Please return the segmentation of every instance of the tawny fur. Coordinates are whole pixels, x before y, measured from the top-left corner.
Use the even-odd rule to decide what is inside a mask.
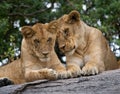
[[[118,68],[118,64],[116,60],[115,56],[111,50],[107,41],[104,36],[103,36],[101,31],[93,27],[91,27],[86,24],[82,21],[80,19],[80,15],[78,11],[73,11],[68,14],[66,14],[61,17],[57,20],[58,22],[58,31],[57,40],[59,47],[59,48],[66,56],[67,70],[70,77],[76,77],[82,74],[83,75],[92,75],[97,74],[106,70],[116,69]]]
[[[5,66],[1,67],[0,68],[0,76],[1,78],[6,77],[13,81],[15,84],[19,84],[21,83],[33,81],[43,79],[47,79],[54,80],[59,78],[57,77],[64,78],[66,77],[66,69],[64,65],[60,62],[54,50],[54,48],[56,37],[56,22],[54,21],[48,24],[44,24],[38,23],[32,26],[26,26],[22,27],[21,34],[22,32],[23,38],[21,46],[21,57],[20,59],[13,62]]]
[[[120,60],[118,61],[119,67],[120,69]]]

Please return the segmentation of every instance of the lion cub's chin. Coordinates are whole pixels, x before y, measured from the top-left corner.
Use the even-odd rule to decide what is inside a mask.
[[[50,61],[50,60],[49,56],[48,58],[40,58],[41,63],[42,62],[46,62]]]
[[[65,55],[69,55],[69,56],[73,54],[75,51],[75,49],[72,50],[68,52],[65,52]]]

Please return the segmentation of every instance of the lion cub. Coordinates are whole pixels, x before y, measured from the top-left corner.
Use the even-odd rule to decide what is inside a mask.
[[[39,23],[36,24],[31,27],[32,26],[26,26],[22,27],[21,32],[23,36],[23,38],[21,46],[21,57],[20,59],[13,62],[7,65],[0,68],[0,77],[7,77],[11,80],[16,84],[20,84],[21,83],[33,81],[43,79],[49,79],[51,80],[58,79],[58,77],[63,78],[67,77],[66,76],[66,69],[64,65],[60,62],[54,50],[54,48],[56,37],[57,32],[56,31],[56,22],[54,21],[47,24],[43,24]]]
[[[94,75],[104,71],[118,68],[118,64],[115,57],[108,44],[108,43],[105,38],[99,30],[93,27],[91,27],[86,24],[82,21],[80,19],[80,15],[78,11],[73,11],[68,14],[66,14],[61,17],[57,20],[58,22],[58,30],[57,41],[59,49],[66,55],[67,70],[70,77],[76,77],[82,74],[85,75]]]

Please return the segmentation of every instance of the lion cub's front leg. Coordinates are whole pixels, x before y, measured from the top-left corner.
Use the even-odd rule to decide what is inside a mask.
[[[86,64],[82,69],[82,74],[85,75],[95,75],[103,71],[104,71],[104,64],[101,62],[96,63],[98,62],[87,62]]]
[[[25,77],[26,81],[30,82],[31,81],[39,80],[44,79],[54,80],[57,79],[57,72],[56,71],[52,69],[44,68],[45,69],[35,70],[27,70],[26,75],[25,73]]]
[[[79,58],[76,56],[72,55],[72,56],[65,57],[67,58],[66,65],[68,76],[69,78],[74,77],[82,76],[80,75],[82,74],[81,67],[83,66],[83,62],[81,58]]]
[[[69,78],[73,77],[77,77],[81,75],[81,70],[79,65],[75,64],[69,64],[68,62],[67,67],[67,71],[68,77],[71,77]]]
[[[61,63],[58,64],[53,66],[53,69],[56,70],[57,74],[57,78],[59,79],[63,79],[68,78],[66,69],[65,65],[64,65]]]

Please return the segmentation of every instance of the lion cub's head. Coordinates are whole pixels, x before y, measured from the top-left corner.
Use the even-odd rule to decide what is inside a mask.
[[[69,55],[73,54],[78,45],[78,41],[77,41],[79,37],[80,33],[79,34],[80,20],[80,16],[79,12],[75,11],[73,11],[68,14],[64,15],[56,21],[58,21],[58,27],[59,25],[58,31],[59,31],[57,35],[57,40],[59,48],[62,52],[68,55]]]
[[[53,51],[54,51],[54,47],[56,38],[56,22],[54,21],[47,24],[44,24],[38,23],[32,26],[33,27],[29,26],[26,26],[22,27],[21,31],[24,39],[27,45],[27,48],[30,52],[30,54],[37,58],[39,58],[40,61],[45,62],[49,61]]]

